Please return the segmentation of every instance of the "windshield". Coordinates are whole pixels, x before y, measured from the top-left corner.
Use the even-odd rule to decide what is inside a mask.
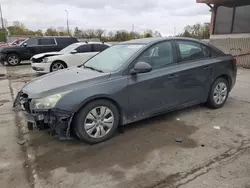
[[[66,53],[70,53],[77,48],[77,47],[81,45],[82,44],[77,43],[73,43],[75,44],[72,44],[66,47],[59,52]]]
[[[145,45],[131,44],[122,44],[120,45],[116,45],[109,48],[100,53],[92,58],[83,65],[86,67],[92,67],[92,68],[106,72],[112,72],[117,70],[133,55],[140,49]]]

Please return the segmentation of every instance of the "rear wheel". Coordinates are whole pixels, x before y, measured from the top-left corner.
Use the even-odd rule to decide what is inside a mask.
[[[77,113],[74,124],[74,130],[75,134],[79,137],[79,139],[84,141],[90,144],[96,144],[104,141],[112,137],[114,134],[117,128],[119,121],[119,113],[115,105],[110,102],[106,100],[98,100],[91,102],[88,104]]]
[[[211,88],[211,90],[209,94],[208,101],[208,106],[215,109],[220,108],[224,105],[227,100],[229,93],[229,85],[227,80],[223,78],[218,78],[213,84]]]
[[[53,72],[63,69],[67,68],[67,66],[64,62],[60,61],[57,61],[53,62],[51,66],[50,71]]]
[[[15,54],[11,54],[7,55],[7,63],[12,66],[16,66],[16,65],[20,64],[21,61],[19,55]]]

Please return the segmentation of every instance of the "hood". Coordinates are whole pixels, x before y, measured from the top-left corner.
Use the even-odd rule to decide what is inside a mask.
[[[67,69],[56,72],[51,73],[37,78],[28,83],[23,87],[22,92],[28,94],[29,98],[42,98],[51,95],[67,91],[85,87],[101,82],[104,80],[108,79],[110,75],[110,73],[100,73],[92,70],[75,67],[73,68]]]
[[[19,49],[24,47],[15,45],[13,46],[3,46],[1,47],[1,51],[6,52],[13,50]]]
[[[61,52],[46,52],[48,53],[44,53],[38,54],[33,56],[32,59],[38,59],[47,57],[52,56],[65,54]]]

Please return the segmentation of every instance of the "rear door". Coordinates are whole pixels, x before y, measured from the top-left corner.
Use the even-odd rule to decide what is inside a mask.
[[[57,49],[57,45],[55,39],[53,38],[46,37],[44,38],[40,38],[38,41],[39,44],[37,48],[37,52],[40,53],[44,53],[49,52],[58,51]]]
[[[187,40],[176,40],[176,44],[180,66],[179,79],[178,87],[179,87],[181,92],[178,93],[181,105],[182,104],[195,103],[199,102],[203,102],[206,100],[209,89],[211,84],[213,68],[213,62],[210,56],[209,49],[204,45],[198,42]]]

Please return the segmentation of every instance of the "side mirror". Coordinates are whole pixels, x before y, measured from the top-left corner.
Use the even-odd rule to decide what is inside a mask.
[[[76,54],[78,52],[76,50],[72,50],[71,53],[72,54]]]
[[[152,70],[152,66],[149,64],[145,62],[137,62],[134,67],[135,68],[131,69],[130,74],[145,73],[150,72]]]
[[[26,47],[27,47],[27,43],[24,43],[23,46]]]

